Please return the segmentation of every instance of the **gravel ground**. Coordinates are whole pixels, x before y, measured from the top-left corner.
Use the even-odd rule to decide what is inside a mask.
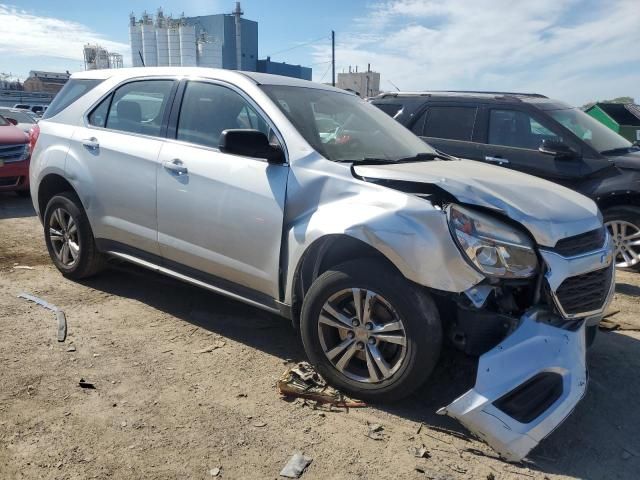
[[[640,470],[640,413],[637,400],[640,396],[640,274],[620,272],[610,320],[625,329],[601,333],[589,354],[590,382],[588,393],[574,413],[521,464],[507,464],[452,419],[436,416],[434,411],[473,384],[473,361],[455,352],[446,352],[431,381],[411,398],[395,404],[340,412],[315,410],[300,401],[286,402],[275,391],[275,382],[290,363],[304,359],[300,341],[288,322],[242,304],[133,267],[117,266],[93,279],[79,283],[64,279],[49,261],[39,223],[28,201],[8,194],[0,195],[0,462],[0,479],[27,478],[65,479],[106,478],[166,479],[181,478],[210,478],[219,469],[218,478],[276,478],[293,451],[300,450],[314,459],[302,479],[437,478],[494,479],[559,478],[633,479]],[[16,296],[23,291],[39,296],[65,310],[70,331],[64,344],[57,342],[54,314]],[[366,436],[368,422],[383,425],[384,439],[376,441]],[[431,458],[415,458],[408,449],[425,445]],[[95,389],[79,388],[79,379],[94,383]]]

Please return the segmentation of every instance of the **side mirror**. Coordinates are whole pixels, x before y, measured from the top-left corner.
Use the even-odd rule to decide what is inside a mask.
[[[538,150],[544,154],[551,155],[559,159],[569,159],[576,158],[579,154],[570,147],[561,141],[545,139],[542,143]]]
[[[285,158],[284,153],[281,148],[271,145],[266,135],[258,130],[250,129],[227,129],[222,132],[219,141],[219,148],[221,152],[243,156],[266,159],[269,163],[280,164],[285,163]]]
[[[18,121],[16,119],[9,117],[4,117],[8,122],[15,126],[18,125]]]

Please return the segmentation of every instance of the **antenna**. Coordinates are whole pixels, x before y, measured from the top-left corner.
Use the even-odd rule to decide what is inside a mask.
[[[388,82],[395,88],[396,88],[397,91],[401,91],[400,90],[392,81],[387,79]]]

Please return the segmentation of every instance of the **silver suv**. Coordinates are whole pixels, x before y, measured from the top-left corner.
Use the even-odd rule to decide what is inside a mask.
[[[75,73],[44,115],[30,166],[31,195],[44,226],[45,241],[54,264],[67,278],[78,279],[97,273],[110,257],[122,259],[287,317],[298,327],[310,361],[330,383],[353,396],[373,401],[394,400],[411,392],[430,376],[445,340],[480,359],[475,387],[440,411],[458,419],[510,460],[520,459],[567,416],[586,391],[586,331],[593,331],[609,302],[614,285],[611,242],[595,203],[573,191],[534,177],[438,153],[384,113],[349,93],[319,84],[270,75],[198,68],[143,68]]]

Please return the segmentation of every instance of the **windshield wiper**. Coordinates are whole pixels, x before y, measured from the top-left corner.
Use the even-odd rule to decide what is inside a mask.
[[[375,157],[365,157],[361,159],[352,159],[338,160],[338,162],[363,164],[367,165],[376,164],[388,164],[409,163],[426,161],[430,161],[436,159],[440,159],[451,160],[456,158],[440,152],[433,153],[429,152],[424,152],[413,156],[396,159],[381,158]]]
[[[637,151],[637,147],[631,146],[629,147],[622,147],[606,150],[600,152],[601,154],[606,155],[617,154],[622,153],[622,154],[631,152],[632,151]]]

